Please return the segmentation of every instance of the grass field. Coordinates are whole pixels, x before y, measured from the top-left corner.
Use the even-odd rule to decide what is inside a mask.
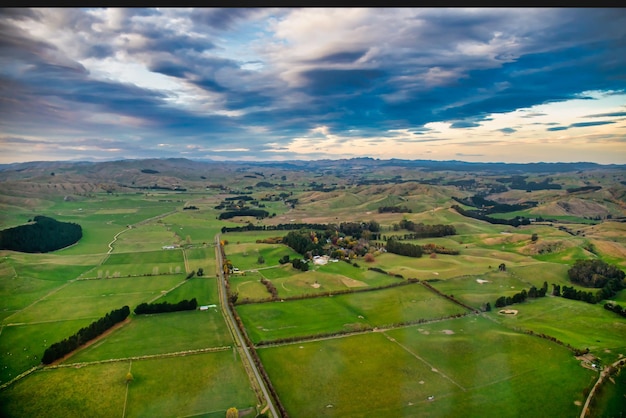
[[[556,338],[564,343],[580,349],[589,348],[593,354],[607,363],[626,349],[626,322],[619,316],[604,309],[601,303],[593,305],[578,301],[574,301],[559,297],[547,297],[528,301],[514,306],[518,313],[514,316],[505,316],[492,312],[492,317],[507,327],[523,329],[545,334]]]
[[[234,406],[241,410],[254,409],[256,405],[254,393],[247,383],[247,378],[239,361],[234,358],[231,350],[223,352],[209,353],[170,358],[128,361],[89,365],[78,368],[71,367],[37,372],[0,393],[0,406],[3,416],[18,417],[34,417],[85,416],[86,411],[90,417],[107,417],[118,416],[135,417],[158,416],[196,416],[223,417],[229,407]],[[128,386],[128,396],[126,400],[127,385],[124,377],[130,370],[134,379]]]
[[[595,373],[580,367],[569,351],[538,338],[512,332],[482,317],[470,317],[414,326],[381,333],[373,333],[330,340],[300,343],[258,350],[286,409],[292,416],[365,417],[373,416],[437,417],[448,416],[515,417],[525,414],[532,416],[575,416],[579,408],[574,402],[583,402],[583,391],[595,378]],[[546,384],[564,388],[558,394],[544,389]]]
[[[203,311],[131,316],[123,325],[65,359],[59,368],[40,369],[0,390],[0,417],[104,416],[147,417],[222,417],[231,405],[248,417],[255,417],[257,401],[219,304],[214,241],[223,226],[266,225],[295,222],[338,223],[377,220],[383,236],[401,235],[410,232],[393,228],[401,220],[455,226],[457,235],[406,241],[422,245],[434,243],[461,253],[411,258],[383,252],[367,263],[362,259],[314,265],[306,273],[278,262],[281,257],[303,258],[287,246],[256,241],[286,235],[287,231],[255,231],[221,234],[227,259],[245,273],[228,278],[239,302],[266,299],[271,295],[259,280],[268,278],[278,291],[278,302],[240,304],[235,307],[254,343],[348,332],[343,337],[258,347],[258,352],[287,411],[294,417],[452,417],[577,416],[598,373],[582,367],[567,347],[589,348],[600,364],[608,364],[626,353],[626,325],[622,318],[598,305],[549,296],[510,306],[519,312],[515,316],[498,314],[494,300],[545,283],[571,286],[567,271],[576,259],[597,258],[625,267],[626,263],[626,223],[604,222],[594,225],[569,214],[559,219],[578,223],[522,226],[495,225],[461,216],[450,208],[452,195],[468,197],[475,192],[452,186],[407,183],[356,186],[359,178],[382,179],[391,177],[473,179],[474,174],[421,172],[407,169],[377,173],[340,174],[285,170],[265,174],[279,176],[284,172],[296,187],[258,188],[238,169],[205,178],[207,184],[227,183],[232,190],[209,188],[204,184],[194,192],[85,193],[66,199],[39,185],[49,195],[24,197],[0,194],[0,227],[19,225],[39,214],[82,225],[84,237],[73,246],[47,254],[26,254],[0,250],[0,385],[38,364],[45,349],[114,309],[127,305],[133,310],[140,303],[197,299],[199,305],[218,305]],[[276,216],[260,220],[244,216],[220,222],[216,204],[245,190],[255,199],[285,191],[298,201],[294,208],[282,201],[263,202]],[[553,200],[566,192],[508,190],[500,196],[506,202]],[[426,280],[440,292],[479,310],[488,301],[494,310],[476,315],[418,283],[376,290],[411,278]],[[615,411],[624,379],[603,391],[596,410]],[[607,186],[596,196],[616,216],[621,210]],[[309,190],[312,179],[342,185],[331,193]],[[366,288],[372,291],[294,300],[288,298]],[[380,206],[407,205],[413,213],[377,213]],[[187,273],[203,268],[204,276],[186,279]],[[612,299],[626,306],[626,290]],[[130,369],[135,379],[127,386],[125,376]],[[371,271],[369,267],[381,268],[393,275]],[[536,335],[558,338],[562,345]],[[182,210],[192,204],[200,210]],[[581,185],[565,175],[573,186]],[[523,212],[537,217],[536,210]]]
[[[80,351],[66,361],[67,363],[88,362],[148,355],[162,354],[217,347],[232,346],[232,339],[220,312],[214,309],[206,311],[179,312],[167,314],[141,315],[133,317],[130,323],[117,330],[107,338]]]
[[[389,326],[400,322],[435,319],[461,313],[466,313],[465,309],[435,294],[419,284],[414,284],[375,291],[299,300],[247,305],[239,305],[237,309],[253,342],[266,341],[296,336],[301,337],[312,335],[354,330],[364,326],[377,327]]]

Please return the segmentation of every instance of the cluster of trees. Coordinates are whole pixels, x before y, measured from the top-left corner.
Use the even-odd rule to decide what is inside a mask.
[[[422,246],[408,243],[403,243],[396,239],[392,238],[387,240],[386,246],[386,250],[391,253],[405,256],[418,258],[423,255]]]
[[[292,259],[292,264],[293,268],[295,268],[305,272],[309,270],[309,265],[306,261],[299,259],[294,259],[293,261]]]
[[[622,270],[599,259],[590,259],[586,260],[577,260],[573,266],[568,271],[568,276],[572,282],[586,287],[601,288],[605,287],[610,281],[615,281],[623,285],[623,281],[626,275]]]
[[[440,254],[457,255],[461,253],[458,250],[447,248],[443,246],[438,245],[431,243],[422,246],[422,249],[423,253],[427,254],[431,254],[435,253]]]
[[[289,255],[285,255],[278,260],[281,265],[284,264],[289,263],[290,259],[290,257]]]
[[[74,244],[82,238],[82,229],[80,225],[73,223],[65,222],[61,222],[49,217],[38,215],[33,218],[34,223],[10,228],[0,231],[0,249],[5,249],[30,253],[43,253],[57,250]]]
[[[290,231],[283,239],[283,243],[291,248],[298,253],[303,255],[310,251],[315,255],[319,255],[322,249],[322,245],[316,235],[314,231],[301,230],[299,231]]]
[[[495,201],[486,199],[479,195],[475,195],[464,199],[454,197],[452,198],[462,204],[480,209],[483,214],[486,215],[492,213],[504,213],[517,211],[527,209],[536,206],[538,202],[526,202],[519,204],[515,204],[513,205],[500,203]]]
[[[123,307],[112,311],[96,321],[93,322],[88,326],[81,329],[75,334],[70,337],[65,339],[60,342],[55,343],[46,349],[42,357],[42,363],[49,364],[56,360],[65,356],[84,344],[100,335],[118,323],[124,321],[130,313],[130,309],[127,305]]]
[[[544,281],[542,288],[538,289],[534,286],[533,286],[527,291],[524,289],[511,297],[509,296],[502,296],[497,299],[495,303],[495,308],[501,308],[513,304],[520,303],[524,302],[527,298],[532,298],[545,297],[548,289],[548,283]]]
[[[191,310],[195,310],[198,305],[196,298],[189,300],[183,300],[177,303],[172,303],[164,302],[148,304],[149,303],[142,303],[137,306],[134,310],[135,314],[149,314],[164,313],[180,311]]]
[[[488,222],[492,224],[499,224],[510,225],[516,227],[523,225],[529,225],[530,223],[529,219],[520,216],[510,219],[502,219],[490,217],[483,214],[479,211],[473,210],[466,210],[462,208],[458,205],[452,205],[452,208],[462,215],[468,217]]]
[[[553,180],[551,178],[547,178],[541,182],[533,182],[535,181],[526,182],[523,177],[514,176],[513,180],[510,185],[510,189],[525,190],[529,191],[544,190],[558,190],[563,188],[560,184],[553,183],[549,183]]]
[[[580,192],[586,192],[597,191],[603,188],[601,187],[603,186],[581,186],[583,187],[571,188],[567,188],[566,191],[570,194]]]
[[[605,309],[616,313],[620,315],[621,316],[626,318],[626,309],[624,309],[621,305],[613,303],[605,303],[604,306]]]
[[[376,239],[380,236],[377,233],[381,230],[380,226],[378,222],[372,220],[368,222],[341,222],[337,230],[341,233],[358,239],[366,235],[365,232],[368,231],[367,237],[371,239]]]
[[[277,300],[278,298],[278,292],[276,288],[271,281],[270,281],[265,278],[261,278],[260,282],[264,285],[269,293],[270,293],[273,300]]]
[[[405,206],[382,206],[378,208],[378,212],[381,213],[412,213],[411,209]]]
[[[426,225],[422,223],[415,223],[412,221],[403,219],[399,223],[397,228],[405,229],[413,232],[415,237],[415,238],[436,237],[440,237],[452,235],[456,234],[455,226],[449,225],[438,224],[434,225]]]

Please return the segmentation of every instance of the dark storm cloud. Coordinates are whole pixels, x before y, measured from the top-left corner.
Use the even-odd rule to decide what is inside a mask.
[[[329,13],[334,10],[288,9],[209,8],[192,11],[181,9],[122,9],[113,11],[74,9],[0,9],[0,100],[2,124],[18,137],[20,129],[47,131],[70,126],[78,132],[102,127],[117,114],[121,122],[109,128],[113,134],[129,130],[144,136],[183,138],[209,144],[227,135],[233,148],[248,148],[267,153],[266,141],[276,150],[322,125],[343,138],[392,138],[398,131],[411,133],[416,137],[429,131],[422,126],[431,122],[447,122],[455,129],[480,128],[492,115],[580,97],[583,91],[626,91],[626,11],[622,9],[380,9],[364,10],[354,14],[336,11],[336,21],[304,19],[311,13]],[[137,81],[140,76],[122,77],[131,65],[148,69],[155,78],[151,83]],[[614,123],[603,121],[549,127],[549,131]],[[626,116],[626,112],[606,112],[586,116],[590,118]],[[299,12],[304,15],[301,23],[279,27]],[[248,127],[263,128],[266,134],[250,135]],[[510,127],[498,130],[508,135],[521,133]],[[520,115],[524,119],[546,115],[537,112]]]
[[[207,8],[205,9],[196,9],[191,15],[191,19],[196,23],[220,30],[226,30],[230,28],[234,25],[248,18],[256,12],[256,9],[244,8]]]

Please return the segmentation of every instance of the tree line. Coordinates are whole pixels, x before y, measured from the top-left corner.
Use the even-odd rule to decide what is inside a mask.
[[[245,209],[243,210],[229,211],[221,213],[219,216],[219,220],[230,219],[237,216],[252,216],[260,219],[265,218],[269,216],[269,212],[261,209]]]
[[[502,296],[497,299],[495,303],[495,308],[501,308],[513,304],[522,303],[528,298],[532,298],[545,297],[548,289],[548,283],[544,281],[542,288],[538,289],[533,285],[527,292],[524,288],[521,292],[516,293],[512,296]]]
[[[490,217],[482,214],[478,211],[470,210],[466,210],[462,208],[458,205],[452,205],[452,208],[462,215],[468,217],[488,222],[492,224],[497,224],[510,225],[516,227],[523,225],[529,225],[530,223],[529,219],[520,216],[510,219],[502,219]]]
[[[102,334],[116,324],[125,320],[130,313],[130,309],[127,305],[123,307],[112,311],[96,321],[92,322],[89,326],[82,328],[75,334],[59,342],[53,344],[46,349],[42,357],[42,363],[49,364],[58,359],[61,358],[75,350],[82,345]]]
[[[416,223],[409,220],[404,219],[399,222],[398,227],[404,229],[411,231],[414,233],[415,238],[438,237],[442,237],[452,235],[456,235],[456,231],[453,225],[448,225],[439,224],[433,225],[428,225],[421,223]]]
[[[147,314],[166,313],[180,311],[191,310],[195,310],[198,304],[196,298],[192,298],[191,300],[184,299],[176,303],[161,302],[157,303],[141,303],[134,309],[134,313],[138,315],[143,314]]]
[[[410,257],[418,258],[422,256],[423,252],[422,247],[419,245],[407,243],[403,243],[396,239],[392,238],[387,240],[386,244],[386,248],[387,252]]]
[[[49,217],[38,215],[33,218],[34,223],[10,228],[0,231],[0,249],[5,249],[30,253],[44,253],[61,249],[76,243],[82,238],[82,230],[81,226],[75,223],[65,222],[61,222]]]
[[[475,195],[468,198],[462,198],[453,197],[451,198],[464,205],[474,207],[481,210],[480,211],[485,215],[492,213],[505,213],[523,210],[537,206],[537,202],[526,202],[519,204],[506,204],[487,199],[479,195]]]

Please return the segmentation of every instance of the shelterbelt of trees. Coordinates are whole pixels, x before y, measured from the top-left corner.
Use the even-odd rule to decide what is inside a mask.
[[[82,238],[82,229],[80,225],[73,223],[65,222],[61,222],[49,217],[38,215],[33,218],[32,223],[11,228],[0,231],[0,249],[4,249],[29,253],[43,253],[57,250],[74,244]]]

